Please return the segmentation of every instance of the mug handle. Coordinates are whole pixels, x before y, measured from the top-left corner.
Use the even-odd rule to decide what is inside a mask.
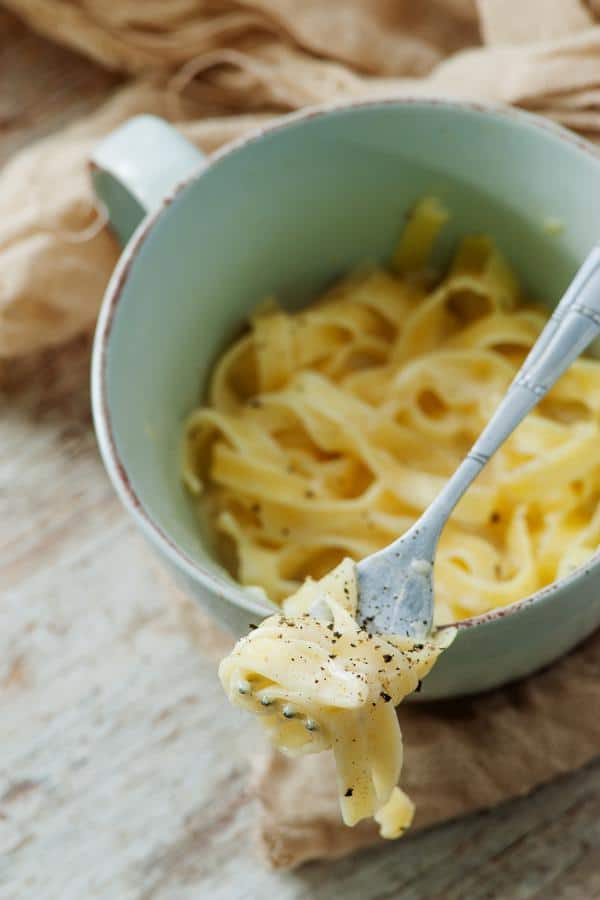
[[[140,115],[130,119],[111,133],[97,145],[90,159],[90,170],[94,190],[108,212],[110,224],[123,244],[127,242],[141,221],[148,215],[158,210],[165,199],[179,183],[202,169],[207,163],[206,157],[163,119],[150,115]]]

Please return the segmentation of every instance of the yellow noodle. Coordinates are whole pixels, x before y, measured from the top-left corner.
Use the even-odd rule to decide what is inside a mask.
[[[291,756],[332,749],[335,757],[341,811],[344,822],[352,826],[365,817],[376,816],[383,837],[398,838],[412,822],[413,804],[397,786],[402,766],[402,739],[395,707],[416,688],[454,637],[453,629],[446,629],[419,645],[406,638],[367,634],[356,622],[357,592],[354,562],[348,558],[319,582],[308,580],[298,592],[285,601],[283,614],[271,616],[238,642],[232,652],[221,663],[218,673],[230,701],[257,715],[274,745]]]

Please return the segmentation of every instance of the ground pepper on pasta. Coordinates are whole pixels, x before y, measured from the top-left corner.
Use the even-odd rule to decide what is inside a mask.
[[[348,558],[318,582],[309,578],[297,592],[283,602],[283,612],[269,617],[239,641],[219,666],[219,676],[230,702],[256,715],[275,747],[292,756],[332,749],[335,758],[339,801],[343,820],[350,827],[365,818],[374,817],[379,824],[381,836],[392,839],[402,836],[413,820],[414,807],[409,797],[397,785],[403,765],[402,737],[395,708],[407,695],[413,692],[454,638],[455,629],[443,629],[420,642],[403,636],[372,634],[360,627],[356,619],[358,599],[355,563]]]

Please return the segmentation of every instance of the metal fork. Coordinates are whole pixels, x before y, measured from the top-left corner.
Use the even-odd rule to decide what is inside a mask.
[[[399,634],[421,639],[431,631],[433,619],[433,564],[440,533],[459,500],[489,460],[527,415],[600,332],[600,246],[595,246],[582,265],[526,359],[489,422],[466,457],[438,495],[413,526],[400,538],[385,548],[367,557],[357,565],[359,595],[358,618],[361,625],[371,632]]]

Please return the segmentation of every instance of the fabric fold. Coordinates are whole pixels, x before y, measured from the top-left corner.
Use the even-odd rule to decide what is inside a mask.
[[[14,10],[35,28],[113,68],[140,75],[93,115],[17,154],[0,173],[0,358],[11,358],[60,343],[93,328],[100,302],[119,250],[94,199],[87,175],[87,160],[96,141],[132,114],[147,112],[165,116],[208,153],[277,115],[309,106],[369,97],[442,96],[518,105],[537,112],[594,139],[600,134],[600,25],[596,25],[596,11],[577,0],[529,3],[526,11],[511,0],[479,0],[478,13],[473,0],[427,0],[420,5],[374,0],[337,1],[326,5],[314,0],[229,0],[221,4],[183,0],[168,4],[127,0],[120,4],[99,0],[4,0],[4,5]],[[487,45],[479,47],[478,25]]]

